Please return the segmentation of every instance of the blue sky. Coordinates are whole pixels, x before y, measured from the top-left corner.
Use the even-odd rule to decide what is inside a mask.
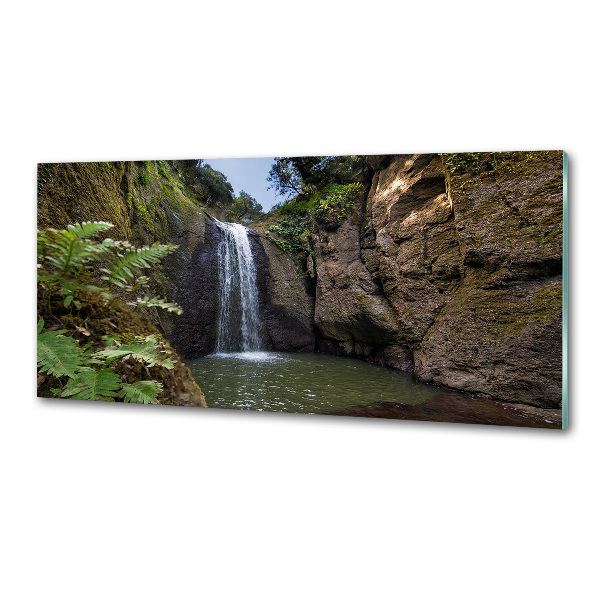
[[[266,180],[271,166],[274,160],[273,156],[268,158],[212,159],[205,159],[206,163],[210,164],[212,168],[225,174],[228,180],[233,186],[236,196],[242,190],[248,193],[258,201],[262,206],[264,211],[268,212],[274,204],[283,199],[276,197],[274,190],[267,190],[268,184]]]

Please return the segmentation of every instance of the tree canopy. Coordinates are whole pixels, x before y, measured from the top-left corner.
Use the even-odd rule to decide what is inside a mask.
[[[176,161],[186,184],[196,189],[201,200],[211,205],[218,206],[227,206],[232,205],[235,199],[234,190],[231,184],[223,173],[214,169],[203,159],[193,159]]]
[[[330,184],[345,184],[360,180],[364,171],[366,164],[361,156],[349,155],[347,156],[281,157],[276,158],[267,179],[270,184],[269,189],[275,189],[278,195],[289,198],[295,195],[307,195]]]
[[[263,208],[252,196],[243,190],[242,190],[233,203],[227,214],[229,218],[241,222],[247,222],[255,220],[262,214]]]

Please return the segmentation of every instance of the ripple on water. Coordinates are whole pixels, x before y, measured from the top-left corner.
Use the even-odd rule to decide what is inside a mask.
[[[208,405],[213,407],[286,412],[325,413],[360,405],[369,405],[384,401],[414,405],[429,400],[439,393],[439,389],[414,382],[409,375],[353,359],[309,353],[246,352],[230,354],[216,354],[186,362],[205,393]]]

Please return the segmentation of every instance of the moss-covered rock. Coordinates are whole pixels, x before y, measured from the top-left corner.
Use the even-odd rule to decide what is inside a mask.
[[[421,380],[463,390],[487,394],[503,400],[557,408],[561,403],[562,355],[562,152],[512,152],[441,155],[409,155],[370,157],[374,175],[364,211],[359,236],[349,219],[334,231],[318,227],[312,236],[316,277],[315,322],[324,350],[374,358],[396,368],[409,368],[414,357],[414,376]]]

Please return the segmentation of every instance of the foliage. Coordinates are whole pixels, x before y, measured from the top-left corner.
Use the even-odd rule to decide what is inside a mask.
[[[83,292],[91,292],[105,299],[113,297],[113,288],[119,288],[131,292],[145,287],[149,279],[141,274],[142,270],[158,264],[162,258],[174,251],[178,247],[172,244],[155,244],[141,248],[136,248],[126,241],[117,241],[107,238],[100,242],[92,239],[112,228],[112,224],[104,222],[85,222],[69,225],[65,230],[47,229],[38,231],[38,281],[43,284],[50,294],[55,293],[65,296],[64,304],[68,308],[72,303],[77,309],[81,309],[81,302],[75,297]],[[175,312],[182,310],[175,304],[159,299],[150,299],[146,298],[138,303],[145,306],[151,305]]]
[[[358,183],[352,183],[345,185],[331,184],[327,186],[322,190],[314,194],[311,200],[311,211],[314,215],[316,220],[331,222],[333,219],[339,221],[345,218],[354,208],[356,202],[364,191],[362,184]]]
[[[270,170],[267,180],[270,184],[269,189],[275,189],[276,193],[284,198],[296,194],[302,193],[302,178],[293,158],[279,157],[275,161]]]
[[[151,246],[139,248],[135,248],[128,242],[119,242],[119,248],[121,252],[106,255],[104,258],[108,266],[100,268],[100,271],[105,274],[102,278],[109,283],[128,290],[130,282],[145,268],[149,268],[153,265],[160,263],[161,259],[171,253],[175,248],[172,244],[165,245],[156,243]]]
[[[490,171],[496,168],[498,161],[498,152],[492,152],[490,153],[446,153],[440,154],[441,158],[451,175],[469,174],[478,174],[484,171]]]
[[[310,213],[312,205],[310,200],[299,199],[299,197],[295,197],[277,206],[278,213],[282,215],[295,215],[302,216]]]
[[[66,375],[70,377],[75,377],[80,368],[86,364],[83,353],[76,340],[72,338],[64,336],[67,330],[62,330],[54,332],[41,332],[45,322],[41,319],[38,325],[37,348],[37,364],[39,372],[46,373],[59,377]]]
[[[137,336],[135,344],[122,344],[115,338],[104,338],[111,344],[104,349],[95,351],[88,347],[81,348],[78,341],[65,335],[66,330],[52,331],[43,331],[45,323],[42,318],[38,323],[37,358],[39,372],[47,374],[55,378],[62,389],[55,389],[56,395],[86,400],[114,401],[117,396],[127,402],[158,403],[157,396],[162,387],[159,382],[152,380],[137,381],[131,384],[125,382],[111,366],[115,361],[133,359],[152,367],[158,365],[172,370],[174,363],[168,357],[165,347],[153,336]],[[67,380],[63,383],[65,376]]]
[[[55,396],[94,400],[157,403],[157,396],[162,388],[161,383],[152,380],[130,382],[132,364],[142,363],[146,371],[150,368],[174,369],[174,365],[164,344],[155,336],[133,336],[103,335],[101,348],[89,341],[82,347],[76,335],[91,335],[74,315],[82,313],[93,315],[94,302],[117,303],[115,292],[121,290],[132,292],[148,285],[149,278],[141,274],[143,270],[158,265],[161,259],[177,248],[171,244],[156,244],[137,249],[128,242],[105,239],[101,241],[94,239],[108,231],[113,225],[105,222],[86,222],[70,225],[64,230],[48,229],[38,232],[38,278],[40,294],[40,312],[71,329],[55,327],[44,331],[44,319],[39,320],[37,357],[38,371],[42,380],[49,380],[59,387],[49,388]],[[128,303],[135,306],[156,307],[181,314],[181,307],[160,298],[151,298],[147,296]],[[70,314],[63,314],[62,320],[55,318],[52,307],[56,310],[57,298],[60,309],[69,309]]]
[[[140,381],[130,384],[123,384],[118,395],[124,402],[128,402],[148,404],[157,404],[158,402],[156,398],[163,385],[156,381],[148,380],[150,381]]]
[[[117,396],[120,385],[120,380],[117,374],[109,368],[105,368],[95,369],[91,367],[82,367],[74,377],[70,378],[60,395],[63,397],[73,397],[77,399],[88,400],[114,401],[115,396]]]
[[[362,176],[365,165],[364,158],[354,155],[342,156],[290,157],[277,157],[266,180],[270,183],[270,189],[275,189],[277,193],[285,198],[298,194],[303,195],[309,195],[331,184],[344,184],[359,180]]]
[[[335,226],[352,212],[358,200],[364,192],[364,186],[359,183],[351,183],[346,185],[334,184],[328,185],[320,191],[313,193],[308,201],[303,195],[298,195],[279,206],[275,211],[280,217],[268,226],[266,233],[266,237],[273,242],[282,250],[292,255],[301,253],[303,248],[301,235],[311,231],[315,222],[326,223]]]
[[[235,202],[234,190],[224,174],[214,169],[202,159],[196,159],[192,160],[186,160],[176,161],[176,164],[183,178],[185,184],[196,191],[200,200],[210,205],[221,207],[229,207]]]
[[[174,362],[167,358],[162,347],[155,336],[149,336],[146,338],[139,337],[135,344],[118,344],[97,352],[93,355],[93,359],[99,360],[103,360],[104,364],[108,365],[118,359],[125,358],[129,358],[146,363],[150,366],[160,365],[169,369],[173,368]]]
[[[183,309],[178,305],[172,302],[169,302],[159,297],[150,298],[145,295],[143,299],[138,297],[136,301],[127,303],[132,306],[147,307],[155,307],[162,308],[168,311],[180,315],[183,313]]]
[[[294,215],[286,215],[270,225],[266,232],[266,238],[275,243],[280,249],[289,254],[294,255],[301,253],[303,248],[302,244],[301,235],[306,232],[310,231],[310,218],[308,214],[303,215],[298,214]],[[274,237],[273,233],[277,234]]]
[[[257,219],[262,213],[262,206],[249,194],[242,190],[226,214],[226,218],[229,220],[234,220],[238,222],[248,222]]]

